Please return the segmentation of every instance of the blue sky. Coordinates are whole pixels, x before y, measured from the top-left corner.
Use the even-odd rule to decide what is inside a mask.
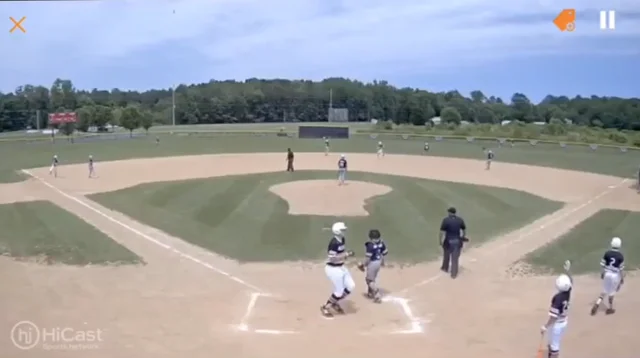
[[[92,2],[0,2],[0,14],[8,30],[12,25],[7,17],[27,17],[24,23],[27,34],[0,32],[0,91],[11,91],[23,83],[49,85],[58,77],[72,80],[77,88],[130,89],[168,88],[174,83],[206,82],[211,79],[281,78],[298,79],[317,79],[340,76],[366,81],[382,79],[398,86],[418,87],[433,91],[459,90],[464,93],[477,89],[507,98],[514,92],[522,92],[537,101],[549,93],[559,95],[612,95],[626,97],[640,97],[640,0],[591,0],[558,1],[464,0],[174,0],[112,0]],[[552,21],[562,8],[575,8],[578,16],[574,33],[562,33],[553,26]],[[599,10],[616,10],[617,29],[607,32],[599,29]]]

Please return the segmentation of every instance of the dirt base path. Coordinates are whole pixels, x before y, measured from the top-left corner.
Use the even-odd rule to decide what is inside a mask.
[[[46,357],[174,357],[181,353],[200,358],[215,355],[246,357],[315,357],[359,355],[384,356],[395,354],[413,357],[436,356],[440,357],[487,356],[508,358],[534,356],[538,341],[538,329],[545,319],[554,280],[546,277],[513,277],[505,273],[511,264],[525,254],[563,234],[601,208],[640,209],[636,196],[621,178],[547,168],[499,163],[486,172],[481,162],[461,159],[390,155],[379,161],[375,155],[355,154],[348,155],[353,170],[513,188],[567,203],[561,210],[464,254],[462,275],[455,281],[439,276],[436,262],[400,269],[386,269],[382,274],[382,285],[391,292],[391,301],[375,306],[356,293],[350,299],[351,314],[331,320],[321,318],[318,309],[330,290],[321,265],[314,263],[251,264],[241,265],[161,232],[88,200],[83,195],[125,188],[143,183],[284,170],[281,153],[178,157],[98,163],[99,179],[88,179],[86,165],[62,166],[57,180],[47,175],[48,167],[28,171],[37,178],[21,183],[0,185],[1,202],[47,199],[84,219],[142,257],[148,264],[138,267],[47,267],[0,258],[0,268],[5,282],[0,304],[9,315],[0,319],[0,350],[15,357],[44,355],[42,345],[29,350],[14,350],[9,331],[17,321],[28,319],[43,327],[97,328],[104,330],[103,341],[93,347],[49,347]],[[600,287],[595,279],[581,276],[576,283],[571,321],[562,352],[569,356],[629,355],[640,348],[640,342],[625,338],[633,333],[635,308],[640,302],[636,280],[631,278],[619,298],[619,315],[587,317],[588,305]],[[336,157],[313,153],[299,153],[296,157],[297,170],[335,170]],[[623,345],[609,346],[611,341],[622,338]],[[362,278],[353,272],[362,291]]]

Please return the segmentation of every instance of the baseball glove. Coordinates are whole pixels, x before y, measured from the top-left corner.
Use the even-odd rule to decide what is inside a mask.
[[[355,252],[351,250],[347,250],[346,253],[347,257],[351,257],[355,255]]]
[[[470,240],[469,238],[465,236],[466,237],[462,237],[462,242],[469,242]]]
[[[365,271],[365,267],[363,263],[361,262],[360,261],[357,265],[358,270],[362,271],[363,272]]]

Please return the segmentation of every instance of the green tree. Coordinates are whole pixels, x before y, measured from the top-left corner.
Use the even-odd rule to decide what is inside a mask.
[[[123,109],[119,122],[119,125],[124,128],[130,131],[130,137],[132,137],[132,131],[140,127],[141,121],[141,114],[137,107],[129,106]]]
[[[459,125],[462,119],[461,115],[456,108],[452,107],[445,107],[442,111],[440,116],[443,123]]]
[[[149,130],[153,125],[154,116],[152,115],[154,114],[149,111],[145,111],[141,114],[140,121],[140,126],[146,131],[147,135]]]

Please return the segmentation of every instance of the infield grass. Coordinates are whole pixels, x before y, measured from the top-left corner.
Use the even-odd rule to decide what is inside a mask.
[[[31,259],[51,264],[61,263],[71,265],[140,263],[140,258],[133,253],[87,223],[61,208],[47,201],[35,201],[0,205],[0,254],[20,259]]]
[[[401,263],[413,263],[435,259],[440,253],[437,243],[440,223],[450,205],[455,205],[468,224],[469,234],[476,244],[526,224],[561,207],[560,203],[552,202],[526,193],[505,189],[377,174],[350,172],[349,179],[376,183],[390,186],[393,190],[388,194],[370,199],[364,208],[371,214],[365,217],[293,216],[288,214],[288,203],[268,190],[270,186],[291,180],[336,179],[333,171],[301,171],[293,173],[274,173],[144,184],[113,192],[91,195],[90,198],[111,209],[119,211],[148,225],[220,254],[242,261],[314,260],[323,258],[330,233],[322,230],[336,221],[345,221],[349,227],[349,246],[360,252],[368,230],[372,228],[380,229],[391,250],[390,260]]]
[[[622,252],[625,256],[625,268],[629,271],[640,268],[640,242],[637,238],[637,234],[640,230],[640,213],[621,210],[605,209],[596,213],[575,227],[569,232],[551,243],[528,254],[523,261],[533,266],[535,272],[548,273],[561,273],[564,261],[568,259],[572,261],[572,272],[576,274],[600,273],[600,261],[604,253],[609,247],[611,238],[617,236],[622,238],[623,242]]]

